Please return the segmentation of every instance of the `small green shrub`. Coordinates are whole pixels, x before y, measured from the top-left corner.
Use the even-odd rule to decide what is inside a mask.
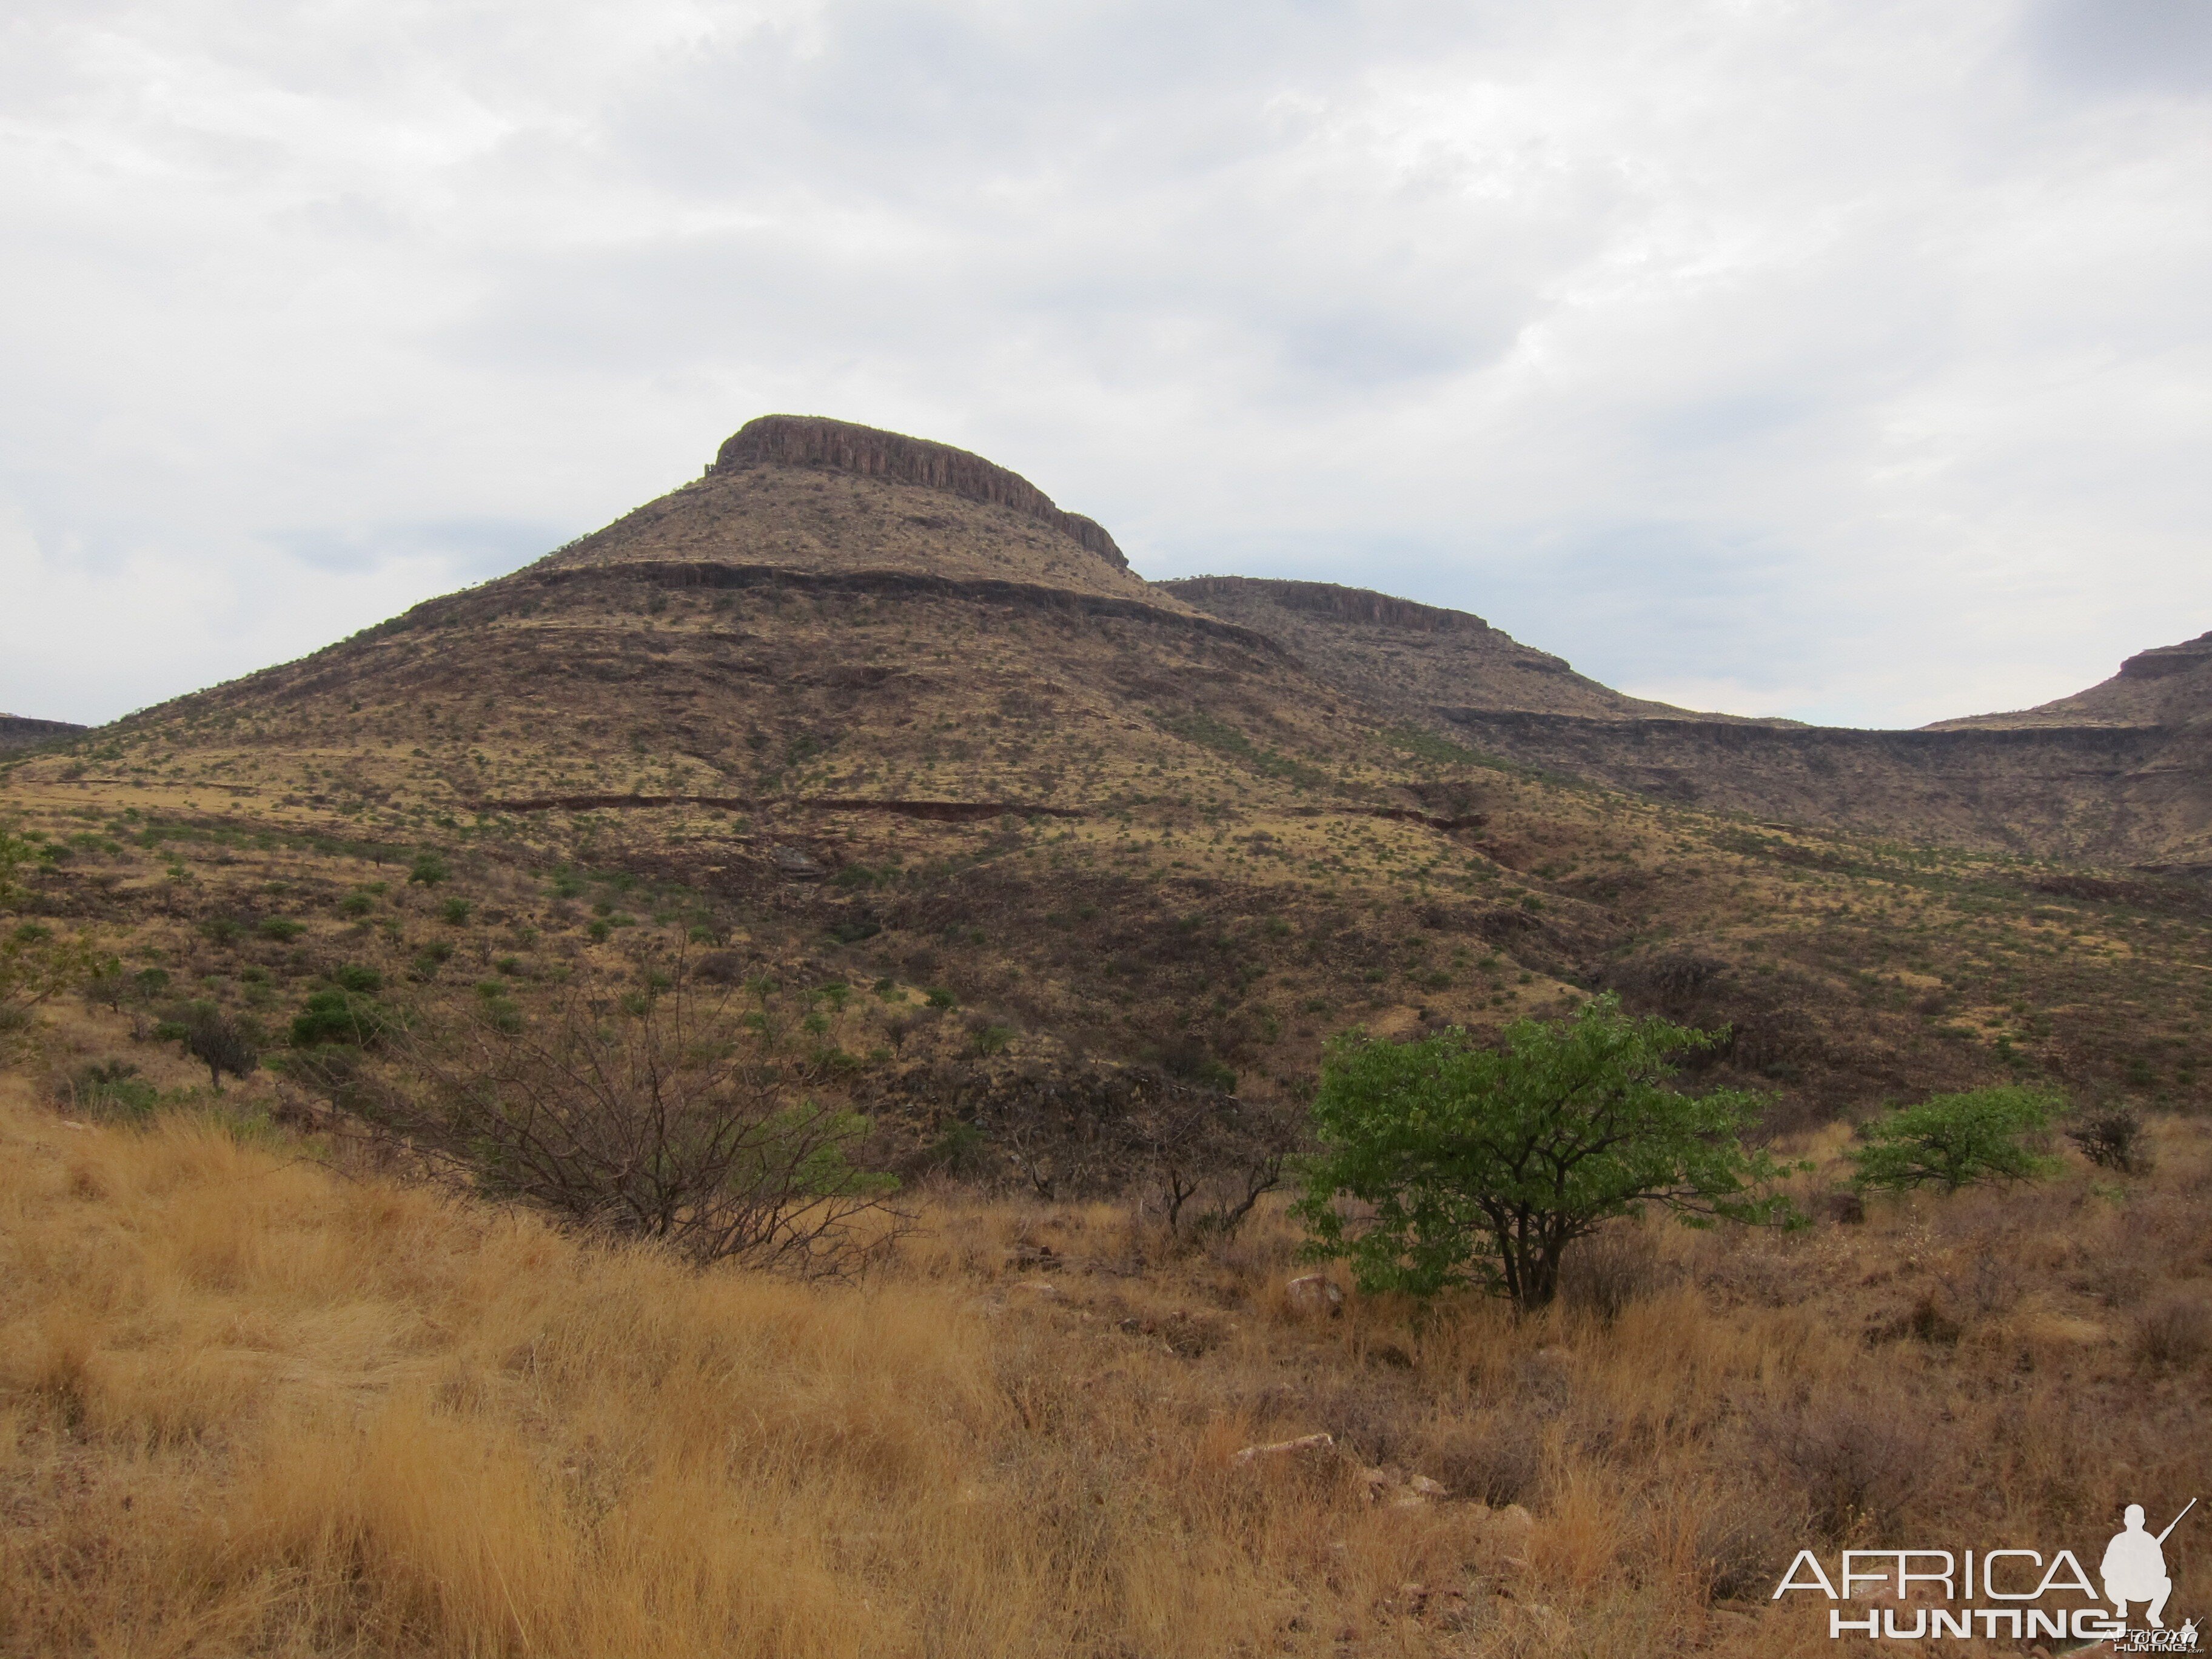
[[[85,1065],[72,1074],[61,1091],[64,1105],[86,1115],[131,1121],[143,1121],[159,1103],[160,1091],[151,1082],[139,1076],[137,1065],[117,1059]]]
[[[304,925],[294,920],[278,917],[267,917],[258,925],[257,932],[261,938],[284,944],[296,939],[307,931]]]
[[[411,863],[408,879],[411,884],[438,885],[449,878],[450,870],[445,860],[438,854],[426,851],[416,854]]]
[[[1853,1181],[1861,1187],[1903,1192],[1926,1184],[1951,1193],[1972,1183],[2026,1180],[2050,1173],[2057,1165],[2033,1145],[2047,1128],[2060,1103],[2044,1093],[2018,1086],[1999,1086],[1934,1097],[1917,1106],[1903,1108],[1860,1127],[1863,1146],[1848,1154],[1857,1167]]]
[[[440,920],[447,925],[458,927],[467,925],[473,913],[473,905],[470,901],[458,897],[452,897],[444,902],[439,911]]]
[[[293,1048],[306,1048],[325,1044],[339,1044],[362,1049],[373,1046],[386,1030],[390,1021],[387,1012],[364,995],[335,988],[315,991],[307,997],[301,1012],[292,1020],[288,1038]]]

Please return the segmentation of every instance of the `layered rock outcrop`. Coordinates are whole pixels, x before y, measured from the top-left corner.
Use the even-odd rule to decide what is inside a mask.
[[[975,454],[943,444],[823,417],[770,415],[750,421],[721,446],[713,469],[719,471],[756,463],[827,469],[918,485],[980,502],[1004,506],[1060,531],[1086,550],[1126,570],[1127,561],[1107,531],[1087,517],[1060,509],[1045,493],[1023,477]]]
[[[1231,576],[1201,576],[1176,580],[1163,584],[1192,604],[1206,609],[1207,600],[1232,601],[1247,591],[1263,593],[1274,605],[1339,620],[1413,631],[1477,634],[1494,632],[1483,619],[1470,613],[1435,607],[1372,591],[1324,582]]]
[[[2121,678],[2141,680],[2159,679],[2212,667],[2212,631],[2198,637],[2173,646],[2150,648],[2124,660],[2118,672]]]

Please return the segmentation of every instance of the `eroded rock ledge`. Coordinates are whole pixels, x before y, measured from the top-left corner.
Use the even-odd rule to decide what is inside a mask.
[[[978,456],[950,446],[823,417],[771,414],[750,422],[720,447],[714,471],[761,462],[786,465],[827,468],[919,485],[981,502],[1001,505],[1056,528],[1092,553],[1126,570],[1127,560],[1106,530],[1089,518],[1060,509],[1048,495],[1019,476]]]
[[[1256,592],[1288,609],[1345,620],[1420,632],[1483,634],[1493,631],[1484,619],[1468,613],[1425,605],[1368,590],[1317,581],[1236,576],[1202,576],[1164,580],[1156,586],[1185,598],[1228,598],[1240,592]]]
[[[626,560],[602,565],[532,568],[514,578],[550,586],[632,581],[672,588],[741,589],[770,587],[828,592],[932,595],[1134,620],[1235,641],[1279,658],[1287,654],[1281,644],[1267,634],[1206,615],[1166,609],[1141,601],[994,578],[954,578],[900,569],[820,572],[785,566],[738,564],[712,561]],[[453,596],[416,606],[398,621],[406,625],[436,623],[447,614]]]
[[[467,805],[475,811],[592,811],[696,806],[741,811],[796,809],[836,812],[868,812],[942,822],[972,822],[1008,816],[1078,818],[1088,816],[1084,809],[1059,807],[1033,803],[821,797],[763,798],[684,794],[597,793],[474,800]]]
[[[2119,671],[2119,678],[2133,680],[2160,679],[2212,666],[2212,632],[2192,640],[2172,646],[2148,649],[2125,659]]]

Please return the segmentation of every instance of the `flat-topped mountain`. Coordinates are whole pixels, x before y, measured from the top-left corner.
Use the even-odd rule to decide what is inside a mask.
[[[379,916],[325,944],[434,981],[465,937],[471,975],[611,976],[635,973],[624,927],[698,933],[751,976],[880,993],[889,1025],[848,1056],[852,1099],[936,1133],[945,1113],[1078,1112],[1105,1066],[1279,1098],[1346,1024],[1400,1035],[1449,1022],[1481,1029],[1601,989],[1733,1033],[1717,1073],[1782,1084],[1821,1109],[1896,1089],[2007,1074],[1985,1048],[1927,1039],[1923,1020],[2019,999],[1969,948],[1947,896],[1969,879],[2050,908],[2005,854],[2049,852],[2143,864],[2202,842],[2202,769],[2175,769],[2164,806],[2139,779],[2169,741],[2164,726],[1851,733],[1703,714],[1625,696],[1468,614],[1328,584],[1213,578],[1151,585],[1130,572],[1109,534],[1015,474],[959,449],[831,421],[769,416],[732,435],[701,477],[517,572],[425,604],[309,657],[175,701],[6,766],[8,807],[42,815],[54,869],[89,915],[148,916],[149,963],[205,954],[173,924],[252,938],[278,891]],[[2068,980],[2034,1041],[2080,1076],[2119,1076],[2142,1030],[2138,1005]],[[112,845],[163,846],[170,832],[222,837],[228,860],[196,874],[90,869]],[[384,866],[426,848],[452,866],[459,903],[441,921]],[[1776,836],[1716,812],[1871,831],[1881,841]],[[1909,915],[1911,984],[1868,989]],[[2078,929],[2098,928],[2102,877],[2063,900]],[[254,865],[290,848],[303,867]],[[1896,839],[1952,846],[1901,856]]]
[[[620,564],[708,562],[729,569],[787,570],[829,576],[900,571],[942,580],[1008,581],[1124,599],[1180,612],[1185,607],[1133,574],[1113,538],[1092,520],[1060,509],[1044,492],[1010,471],[951,447],[827,419],[772,415],[752,421],[723,444],[705,475],[542,560],[548,571]]]

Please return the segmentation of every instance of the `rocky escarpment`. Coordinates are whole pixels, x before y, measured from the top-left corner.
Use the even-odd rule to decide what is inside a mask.
[[[1200,611],[1273,637],[1320,676],[1382,706],[1424,715],[1444,707],[1469,706],[1625,720],[1655,716],[1686,720],[1725,720],[1626,696],[1577,673],[1565,659],[1528,647],[1472,613],[1429,605],[1368,590],[1322,582],[1231,576],[1202,576],[1158,583],[1154,587]]]
[[[719,471],[757,463],[832,470],[922,486],[982,503],[1003,506],[1056,529],[1118,568],[1127,568],[1127,559],[1106,530],[1089,518],[1061,509],[1042,491],[1018,475],[972,453],[939,443],[823,417],[771,415],[750,421],[721,446],[712,471]]]
[[[1189,603],[1206,609],[1206,601],[1231,605],[1247,592],[1262,595],[1267,601],[1284,609],[1340,621],[1417,632],[1474,635],[1499,634],[1480,617],[1469,613],[1431,606],[1373,591],[1317,581],[1228,576],[1198,576],[1160,583]],[[1531,651],[1527,653],[1568,672],[1568,665],[1562,659]]]
[[[2212,631],[2195,639],[2172,646],[2148,649],[2126,659],[2118,672],[2122,679],[2152,680],[2212,668]]]
[[[1530,765],[1701,808],[2019,854],[2127,864],[2196,858],[2182,850],[2202,842],[2203,811],[2187,769],[2170,766],[2168,748],[2156,732],[2085,726],[1938,731],[1884,731],[1655,719],[1628,721],[1475,708],[1437,709],[1471,746]]]
[[[80,724],[40,720],[0,714],[0,751],[30,747],[47,741],[68,737],[88,729]]]
[[[2174,645],[2148,649],[2126,659],[2114,676],[2081,692],[2027,709],[1937,722],[1925,729],[1937,731],[2067,726],[2101,727],[2204,728],[2212,724],[2212,632]]]
[[[1528,648],[1474,616],[1331,583],[1207,576],[1158,585],[1196,608],[1273,637],[1320,678],[1480,752],[1703,809],[2027,854],[2212,872],[2212,635],[2138,653],[2103,684],[2034,709],[1948,721],[1915,732],[1843,730],[1698,713],[1628,696],[1574,672],[1563,659]]]

